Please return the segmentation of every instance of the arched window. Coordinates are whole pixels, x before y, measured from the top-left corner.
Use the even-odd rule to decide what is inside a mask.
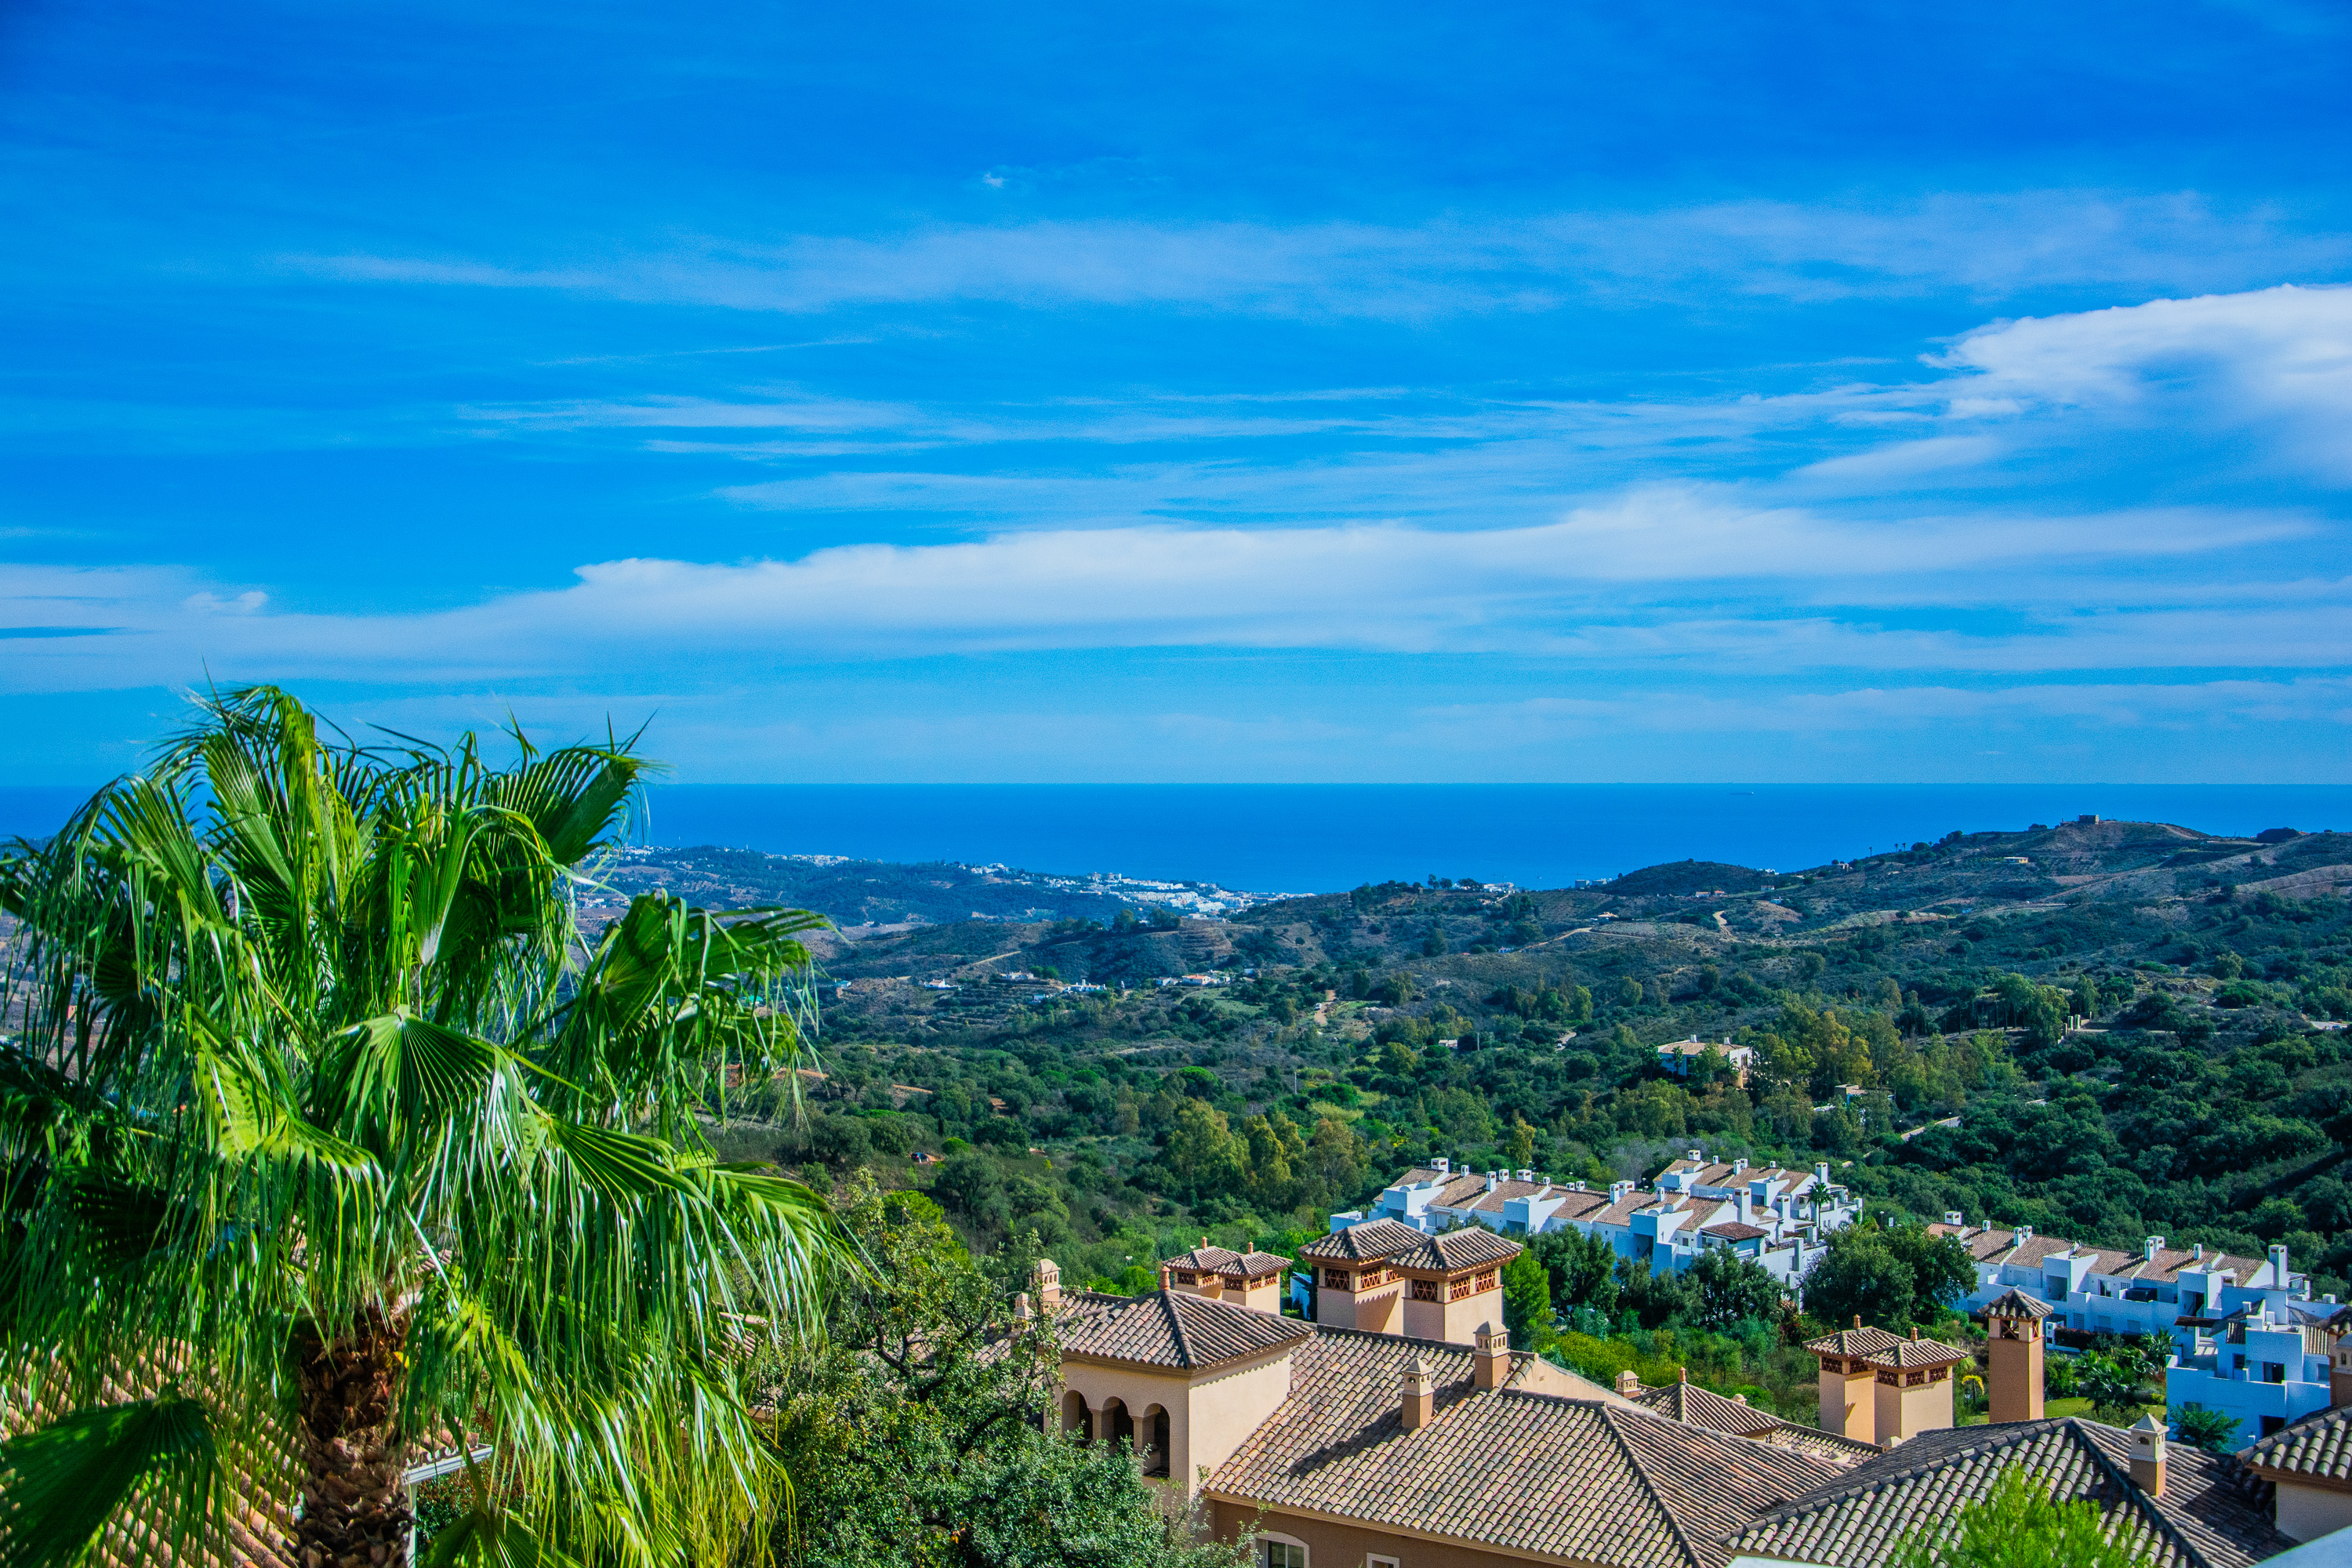
[[[1277,1533],[1262,1533],[1258,1538],[1258,1568],[1310,1568],[1308,1548],[1303,1541]]]
[[[1098,1429],[1103,1438],[1115,1446],[1124,1444],[1132,1451],[1135,1440],[1135,1426],[1131,1415],[1123,1402],[1115,1398],[1107,1403],[1103,1409]]]
[[[1169,1413],[1164,1407],[1155,1405],[1146,1410],[1139,1424],[1143,1443],[1141,1457],[1143,1473],[1147,1476],[1165,1478],[1171,1474],[1171,1427]]]
[[[1064,1432],[1076,1435],[1080,1442],[1091,1442],[1093,1435],[1090,1415],[1083,1394],[1072,1389],[1064,1394],[1062,1402],[1062,1424]]]

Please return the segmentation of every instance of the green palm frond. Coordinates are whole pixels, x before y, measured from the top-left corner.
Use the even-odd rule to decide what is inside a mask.
[[[378,1332],[400,1335],[398,1442],[469,1431],[491,1446],[466,1561],[632,1563],[726,1559],[782,1492],[735,1366],[745,1340],[795,1332],[845,1255],[824,1202],[774,1173],[716,1163],[703,1128],[734,1085],[804,1068],[814,1025],[803,910],[703,910],[657,892],[642,896],[593,943],[583,942],[569,898],[610,852],[646,765],[623,744],[536,750],[501,770],[473,742],[367,749],[336,739],[285,692],[257,688],[214,693],[146,773],[104,789],[52,840],[0,852],[0,907],[19,921],[0,1002],[23,1026],[0,1060],[0,1362],[44,1368],[48,1395],[87,1416],[111,1407],[106,1368],[191,1365],[206,1369],[206,1408],[242,1437],[295,1418],[297,1346]],[[21,1522],[61,1502],[21,1463],[0,1470],[0,1516]]]
[[[220,1461],[208,1411],[194,1399],[168,1396],[89,1408],[0,1444],[0,1568],[66,1568],[81,1561],[113,1516],[136,1495],[153,1507],[180,1540],[203,1541],[217,1527],[224,1500]]]

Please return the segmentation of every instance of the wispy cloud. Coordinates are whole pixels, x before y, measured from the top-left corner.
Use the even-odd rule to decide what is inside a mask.
[[[533,264],[470,258],[303,254],[275,258],[286,269],[355,282],[590,291],[623,300],[687,301],[737,310],[806,313],[852,307],[961,300],[1046,307],[1169,305],[1252,312],[1418,319],[1460,311],[1543,311],[1571,301],[1649,302],[1733,290],[1764,299],[1830,300],[1954,289],[1988,296],[2030,282],[2162,289],[2236,289],[2285,273],[2326,276],[2352,262],[2352,236],[2312,229],[2274,207],[2217,205],[2198,196],[2052,191],[1934,196],[1908,203],[1849,205],[1749,201],[1651,211],[1447,218],[1417,225],[1179,223],[1101,219],[922,228],[889,237],[799,236],[764,242],[711,237],[613,259]]]

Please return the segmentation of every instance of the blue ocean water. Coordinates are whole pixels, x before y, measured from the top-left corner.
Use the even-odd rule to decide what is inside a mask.
[[[654,789],[640,840],[671,846],[707,844],[901,861],[947,859],[1056,872],[1109,871],[1265,891],[1327,891],[1392,878],[1466,877],[1546,888],[1688,857],[1789,870],[1964,830],[2019,828],[2089,813],[2241,835],[2275,826],[2352,828],[2352,786],[2074,784],[1024,785],[677,785]],[[0,836],[52,831],[85,792],[22,786],[0,788]]]

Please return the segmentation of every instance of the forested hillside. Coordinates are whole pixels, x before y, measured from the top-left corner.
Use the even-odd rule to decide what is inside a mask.
[[[2227,840],[2166,825],[2106,823],[1949,837],[1898,853],[1786,874],[1696,861],[1648,868],[1600,889],[1530,892],[1434,879],[1289,900],[1220,922],[1160,915],[946,925],[832,945],[825,956],[824,1058],[804,1126],[739,1131],[796,1163],[876,1166],[892,1180],[929,1185],[977,1238],[1034,1227],[1076,1277],[1113,1277],[1208,1230],[1238,1240],[1310,1229],[1430,1155],[1590,1177],[1645,1174],[1685,1146],[1808,1164],[1825,1158],[1884,1215],[1966,1215],[2120,1247],[2155,1233],[2246,1252],[2283,1239],[2330,1290],[2352,1275],[2352,1188],[2339,1169],[2352,1120],[2352,1068],[2338,1026],[2352,1011],[2352,837],[2328,832]],[[1758,1069],[1744,1087],[1713,1052],[1680,1079],[1661,1069],[1655,1046],[1693,1036],[1756,1047]],[[1159,985],[1188,973],[1225,984]]]

